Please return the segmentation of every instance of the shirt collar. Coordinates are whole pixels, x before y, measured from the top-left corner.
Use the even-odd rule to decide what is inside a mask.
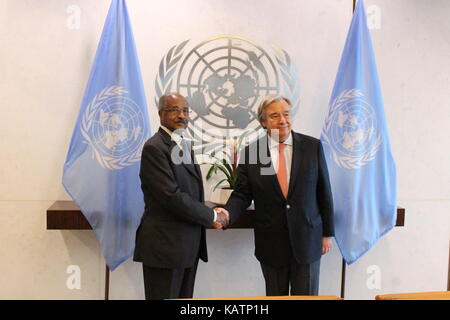
[[[276,147],[280,144],[279,141],[272,139],[270,135],[268,135],[269,139],[268,138],[269,148],[271,149]],[[292,131],[291,131],[288,137],[282,144],[283,144],[291,146],[293,145]]]
[[[170,130],[166,127],[162,125],[159,126],[163,129],[163,130],[169,134],[169,136],[172,136],[172,131]]]
[[[164,131],[168,133],[172,140],[176,142],[179,145],[181,141],[183,138],[184,137],[177,133],[175,133],[166,127],[162,125],[159,126],[164,130]]]

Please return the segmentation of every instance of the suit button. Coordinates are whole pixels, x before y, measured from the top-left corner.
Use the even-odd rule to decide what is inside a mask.
[[[288,203],[286,206],[286,209],[290,209],[290,205]]]

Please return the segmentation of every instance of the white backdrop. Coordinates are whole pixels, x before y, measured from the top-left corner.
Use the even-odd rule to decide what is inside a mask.
[[[0,284],[0,299],[102,299],[104,291],[104,264],[97,241],[91,231],[46,231],[46,209],[56,200],[69,199],[61,184],[62,168],[110,0],[0,0],[0,91],[1,107],[0,146]],[[450,22],[446,14],[450,11],[450,2],[443,0],[366,0],[366,8],[372,8],[368,19],[376,22],[372,34],[393,151],[397,163],[399,187],[399,205],[406,208],[406,227],[396,228],[379,241],[372,250],[347,269],[346,297],[350,299],[371,299],[379,293],[446,290],[447,281],[450,225],[450,156],[448,124],[450,120]],[[188,39],[205,40],[218,35],[238,35],[262,44],[275,44],[287,51],[298,68],[301,87],[300,109],[294,123],[295,130],[319,137],[352,13],[352,0],[301,1],[277,0],[153,1],[127,0],[141,66],[153,132],[157,130],[159,122],[154,103],[154,83],[160,60],[172,46]],[[196,297],[264,295],[264,285],[259,265],[253,255],[253,235],[251,230],[211,231],[207,232],[210,262],[200,264],[195,293]],[[143,299],[142,273],[140,264],[129,261],[111,274],[110,295],[112,299]],[[341,256],[336,248],[322,259],[320,294],[340,295]],[[78,265],[81,271],[81,289],[71,289],[66,286],[69,265]]]

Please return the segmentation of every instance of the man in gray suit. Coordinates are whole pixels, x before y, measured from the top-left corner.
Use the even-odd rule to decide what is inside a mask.
[[[269,94],[259,105],[258,118],[262,126],[267,130],[267,134],[246,148],[241,155],[238,168],[237,185],[225,207],[230,212],[230,224],[234,223],[239,215],[254,201],[255,209],[254,218],[255,254],[261,265],[266,285],[267,296],[284,295],[318,295],[320,258],[331,249],[334,232],[332,197],[327,168],[320,140],[292,131],[291,104],[288,98]]]
[[[186,99],[178,93],[169,93],[160,98],[158,106],[161,127],[158,132],[145,143],[142,154],[140,175],[145,204],[145,211],[136,234],[136,243],[134,255],[134,261],[143,262],[144,287],[146,299],[187,298],[192,298],[197,267],[199,258],[207,263],[207,251],[205,233],[205,227],[211,227],[220,228],[228,223],[228,213],[221,209],[211,209],[204,205],[204,193],[201,172],[198,165],[194,161],[192,150],[183,138],[183,133],[188,124],[190,108]]]

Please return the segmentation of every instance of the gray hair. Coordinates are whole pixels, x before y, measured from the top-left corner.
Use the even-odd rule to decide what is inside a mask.
[[[281,101],[282,100],[286,101],[289,106],[292,107],[292,105],[289,99],[283,96],[274,94],[269,94],[263,99],[259,105],[257,112],[257,116],[258,120],[260,123],[266,120],[266,107],[275,102]]]
[[[158,105],[158,112],[164,109],[164,108],[166,104],[166,99],[172,96],[177,96],[182,98],[186,100],[187,102],[187,99],[183,96],[180,94],[176,92],[171,92],[163,95],[159,98]]]

